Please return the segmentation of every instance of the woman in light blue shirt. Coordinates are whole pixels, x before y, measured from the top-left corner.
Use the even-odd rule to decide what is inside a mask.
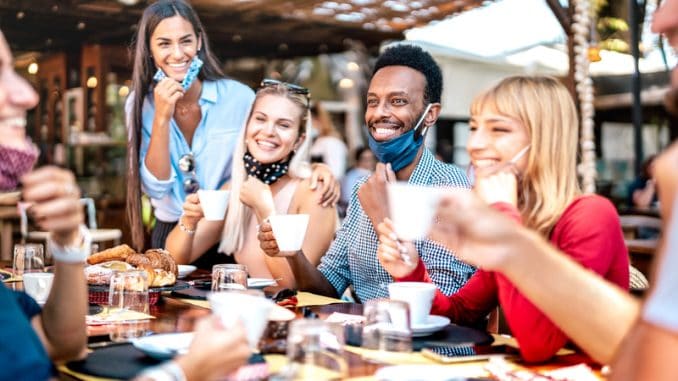
[[[254,97],[253,90],[234,80],[225,78],[216,59],[210,50],[207,35],[195,11],[183,0],[160,0],[146,8],[137,28],[132,91],[126,103],[127,121],[129,129],[128,151],[127,211],[134,249],[141,250],[145,247],[140,207],[141,190],[149,196],[155,211],[156,223],[151,238],[151,247],[164,248],[166,237],[179,219],[186,194],[195,192],[198,188],[217,189],[230,179],[231,162],[236,138],[243,125]],[[322,203],[335,204],[339,194],[336,181],[324,181]],[[314,178],[330,179],[326,167],[314,172]]]

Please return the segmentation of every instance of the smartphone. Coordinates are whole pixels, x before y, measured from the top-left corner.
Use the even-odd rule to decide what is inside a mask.
[[[198,76],[200,70],[203,65],[203,61],[198,57],[194,56],[193,60],[192,60],[187,73],[181,83],[182,88],[187,91]],[[168,76],[161,70],[163,69],[158,69],[154,75],[153,80],[157,82],[162,80]]]
[[[511,359],[518,357],[515,355],[504,353],[502,349],[492,353],[476,353],[472,347],[428,347],[421,350],[422,355],[437,362],[447,364],[473,362],[488,361],[493,358],[498,358]]]

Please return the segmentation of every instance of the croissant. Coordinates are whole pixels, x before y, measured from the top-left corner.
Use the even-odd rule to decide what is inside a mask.
[[[87,258],[87,263],[91,265],[109,261],[117,260],[122,261],[126,261],[127,257],[131,255],[136,253],[132,248],[125,244],[122,244],[109,249],[104,250],[97,253],[93,254]]]

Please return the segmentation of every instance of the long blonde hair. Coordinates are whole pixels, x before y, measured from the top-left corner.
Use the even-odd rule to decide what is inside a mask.
[[[300,110],[300,130],[303,126],[303,131],[300,131],[299,138],[304,137],[304,140],[294,153],[289,165],[288,175],[294,178],[308,178],[311,172],[309,162],[309,156],[311,119],[306,96],[291,91],[283,84],[261,87],[257,92],[253,103],[251,107],[235,148],[232,166],[231,187],[229,203],[220,245],[218,251],[230,255],[240,250],[244,244],[246,228],[253,213],[251,209],[240,201],[240,192],[243,182],[246,181],[248,175],[245,170],[243,157],[247,149],[245,140],[247,131],[247,126],[257,102],[263,97],[269,95],[284,97],[292,101]]]
[[[490,109],[504,116],[519,120],[526,128],[530,137],[530,148],[527,155],[527,166],[518,183],[518,207],[526,226],[535,230],[545,236],[549,235],[553,227],[569,204],[581,193],[576,172],[578,133],[578,120],[574,102],[566,87],[555,78],[542,76],[514,76],[505,79],[495,86],[475,98],[471,106],[471,115],[479,115],[483,110]]]

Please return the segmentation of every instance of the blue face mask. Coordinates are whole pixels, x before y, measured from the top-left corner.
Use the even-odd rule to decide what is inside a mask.
[[[184,90],[187,91],[197,77],[204,62],[196,55],[192,60],[187,73],[181,83]],[[157,82],[167,77],[165,73],[159,68],[154,75],[153,79]]]
[[[412,129],[400,136],[390,140],[382,142],[378,142],[373,138],[371,133],[368,133],[368,140],[369,146],[377,158],[379,162],[386,163],[390,163],[394,172],[397,172],[413,162],[419,149],[423,143],[428,127],[423,127],[420,133],[418,131],[430,109],[433,104],[428,104],[419,120]]]

